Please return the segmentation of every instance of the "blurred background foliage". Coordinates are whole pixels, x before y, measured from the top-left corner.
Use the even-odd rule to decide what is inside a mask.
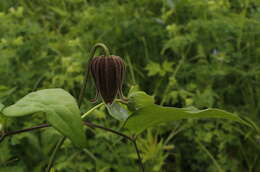
[[[260,2],[256,0],[105,0],[0,0],[0,102],[6,105],[12,104],[27,93],[38,89],[60,87],[66,89],[77,98],[83,81],[84,65],[88,59],[91,47],[98,42],[103,42],[110,48],[113,53],[124,58],[127,64],[127,75],[125,85],[125,95],[132,85],[137,85],[141,89],[156,97],[156,103],[167,106],[183,107],[194,106],[201,109],[215,107],[224,109],[250,119],[259,125],[260,119]],[[149,130],[141,135],[138,142],[147,172],[203,171],[254,172],[260,171],[260,135],[240,125],[224,120],[186,120],[163,125]],[[112,134],[97,130],[87,129],[88,143],[88,148],[82,151],[77,149],[67,140],[58,153],[57,160],[52,171],[77,172],[89,171],[108,172],[138,172],[137,158],[133,145]],[[18,135],[9,138],[0,144],[0,171],[14,171],[18,172],[41,171],[46,167],[52,150],[61,135],[54,130],[50,128]],[[46,119],[39,117],[25,117],[17,119],[5,119],[1,117],[0,122],[0,130],[14,130],[28,127],[43,123]],[[106,114],[106,110],[102,108],[97,110],[88,119],[94,122],[118,130],[121,125]],[[85,111],[92,106],[87,99],[94,96],[94,88],[89,85],[82,111]]]

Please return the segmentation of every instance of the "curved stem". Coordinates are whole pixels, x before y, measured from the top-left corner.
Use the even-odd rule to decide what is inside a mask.
[[[138,156],[138,159],[142,172],[144,172],[144,167],[142,163],[141,157],[136,143],[136,140],[133,138],[124,134],[112,129],[101,126],[87,121],[84,121],[84,125],[85,125],[91,128],[98,128],[115,134],[125,138],[133,143],[135,147],[136,152]],[[9,136],[17,134],[24,132],[34,131],[34,130],[42,128],[51,127],[51,125],[49,124],[41,124],[43,125],[35,126],[33,127],[20,130],[8,132],[3,134],[0,138],[0,142],[4,140],[6,136]],[[48,172],[51,170],[51,166],[52,166],[55,160],[55,157],[59,149],[65,140],[67,138],[63,137],[58,141],[58,142],[55,147],[50,159],[50,160],[46,169],[46,172]],[[99,105],[101,106],[100,103]]]
[[[41,125],[32,127],[24,129],[13,131],[8,132],[4,133],[1,135],[0,136],[0,142],[2,142],[5,138],[5,137],[21,133],[35,130],[47,127],[49,127],[52,125],[48,124],[43,124]]]
[[[112,129],[101,126],[87,121],[84,121],[84,125],[85,125],[91,128],[97,128],[110,132],[125,138],[131,141],[133,141],[133,138],[117,131]]]
[[[81,116],[82,120],[83,119],[95,110],[100,107],[106,104],[103,102],[95,106]],[[125,102],[120,99],[117,99],[114,101],[119,102],[123,104],[127,104],[127,102]]]
[[[108,48],[105,44],[101,43],[96,43],[93,47],[91,51],[91,56],[89,57],[93,57],[97,48],[102,48],[105,53],[106,56],[110,56],[110,53]]]
[[[133,139],[132,141],[134,145],[138,158],[139,164],[140,164],[140,168],[142,172],[145,172],[143,163],[142,162],[142,161],[139,150],[136,143],[136,140]]]
[[[62,137],[58,142],[55,147],[54,150],[51,155],[47,168],[46,167],[46,172],[52,171],[51,170],[51,168],[54,162],[55,158],[56,155],[58,151],[66,139],[66,137]]]
[[[98,48],[102,48],[105,53],[106,56],[110,56],[110,54],[109,50],[105,44],[101,43],[98,43],[94,45],[90,53],[90,56],[88,64],[87,62],[85,69],[86,67],[85,75],[83,83],[83,86],[80,92],[80,94],[78,100],[78,105],[81,106],[83,99],[83,98],[85,91],[86,87],[87,79],[89,75],[89,63],[92,59],[94,56],[97,49]]]
[[[95,106],[81,116],[82,120],[83,119],[95,110],[105,104],[103,102]]]

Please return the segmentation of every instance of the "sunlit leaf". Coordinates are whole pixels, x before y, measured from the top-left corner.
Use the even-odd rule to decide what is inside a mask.
[[[110,115],[114,118],[121,121],[125,121],[129,116],[128,112],[121,106],[118,103],[114,102],[115,103],[110,104],[112,105],[106,104],[106,106]]]
[[[208,109],[204,110],[190,109],[185,108],[165,107],[157,105],[151,105],[140,109],[141,110],[137,110],[134,114],[130,116],[126,123],[126,128],[127,128],[132,132],[136,134],[140,133],[146,129],[157,125],[161,123],[170,122],[183,119],[187,119],[198,118],[196,119],[205,118],[219,118],[232,120],[251,127],[251,125],[246,122],[236,115],[219,109]]]
[[[146,106],[148,106],[154,104],[154,100],[153,96],[151,96],[142,91],[135,91],[137,92],[133,92],[129,95],[128,99],[129,97],[128,105],[127,105],[129,109],[130,110],[134,111]]]
[[[15,104],[10,106],[3,109],[3,115],[10,117],[18,117],[22,116],[29,115],[39,112],[44,112],[49,123],[56,129],[64,135],[68,137],[74,144],[80,147],[84,147],[86,140],[84,133],[83,125],[82,121],[80,117],[80,113],[79,109],[75,100],[69,93],[62,89],[46,89],[30,93],[21,99]]]
[[[145,68],[148,72],[148,76],[153,76],[157,74],[163,75],[165,73],[162,73],[162,70],[160,64],[154,62],[150,62]]]

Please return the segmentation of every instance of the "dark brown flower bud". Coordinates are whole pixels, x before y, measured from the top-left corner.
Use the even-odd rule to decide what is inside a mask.
[[[96,87],[96,97],[94,101],[98,98],[100,94],[103,99],[106,104],[107,103],[111,104],[118,95],[121,99],[124,99],[122,92],[122,87],[125,70],[125,65],[123,60],[118,56],[112,56],[114,55],[110,56],[99,56],[95,57],[90,61],[89,65],[90,71],[94,79]]]

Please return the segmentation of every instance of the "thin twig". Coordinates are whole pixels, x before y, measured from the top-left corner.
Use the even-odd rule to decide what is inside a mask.
[[[26,132],[32,131],[43,128],[50,127],[52,126],[49,124],[40,124],[42,125],[32,127],[19,130],[14,131],[10,131],[2,134],[1,139],[2,142],[5,137],[21,133]],[[126,135],[115,130],[101,126],[87,121],[84,121],[84,125],[85,125],[91,128],[97,128],[102,129],[106,131],[110,132],[123,137],[129,140],[133,141],[134,139],[129,136]]]
[[[195,141],[198,143],[202,150],[206,152],[206,153],[210,158],[213,162],[219,172],[223,172],[224,171],[221,167],[217,161],[214,157],[202,143],[198,140]]]
[[[138,156],[138,159],[142,172],[144,172],[144,166],[141,159],[140,152],[137,146],[135,138],[133,138],[129,136],[112,129],[101,126],[87,121],[84,121],[84,125],[85,125],[91,128],[98,128],[115,134],[125,138],[133,143],[135,147],[136,152]],[[0,138],[0,142],[1,142],[8,136],[9,136],[25,132],[33,131],[39,129],[48,127],[52,127],[51,126],[50,124],[41,124],[41,125],[28,128],[20,130],[12,131],[4,133]],[[51,156],[50,160],[46,169],[46,172],[48,172],[51,170],[51,166],[53,165],[55,158],[56,155],[58,150],[63,143],[65,139],[64,138],[66,137],[63,137],[63,138],[59,140],[55,147],[54,151]]]
[[[47,127],[49,127],[52,125],[48,124],[43,124],[41,125],[32,127],[24,129],[13,131],[3,133],[0,138],[0,142],[1,142],[8,136],[9,136],[21,133],[35,130]]]
[[[66,138],[67,137],[62,137],[58,142],[55,147],[54,150],[51,155],[48,165],[46,169],[46,172],[52,171],[51,170],[51,168],[54,162],[55,158],[56,155],[58,151],[64,142]]]
[[[143,163],[142,162],[142,161],[139,150],[136,143],[136,140],[132,140],[133,143],[137,154],[138,155],[138,159],[140,166],[141,171],[144,172],[145,172]]]
[[[140,170],[143,172],[145,172],[143,162],[142,164],[142,159],[140,155],[140,151],[139,150],[136,143],[136,139],[126,135],[117,131],[113,130],[112,129],[97,125],[98,124],[95,124],[85,121],[84,124],[92,128],[97,128],[110,132],[125,138],[129,140],[133,143],[137,154],[140,167]]]
[[[84,124],[92,128],[97,128],[110,132],[123,137],[131,141],[133,141],[133,137],[132,139],[131,137],[117,131],[112,129],[108,128],[95,124],[85,121],[84,120]]]

